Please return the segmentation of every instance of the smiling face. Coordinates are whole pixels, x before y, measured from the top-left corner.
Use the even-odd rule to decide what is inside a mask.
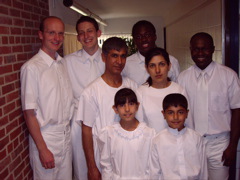
[[[121,104],[116,106],[118,107],[113,106],[113,108],[116,114],[120,114],[119,115],[121,119],[121,121],[123,121],[127,122],[135,120],[135,116],[137,112],[139,104],[139,103],[130,102],[127,100],[125,104]]]
[[[102,53],[102,59],[104,63],[105,61],[105,73],[107,73],[113,75],[121,75],[121,73],[125,65],[127,56],[127,50],[123,48],[118,51],[113,49],[111,50],[106,54]]]
[[[178,129],[178,131],[180,131],[184,128],[184,124],[186,117],[187,119],[188,113],[188,109],[187,111],[184,107],[177,105],[179,106],[170,106],[164,111],[162,111],[164,118],[167,122],[169,126],[170,127],[174,129]]]
[[[44,22],[44,27],[43,31],[38,31],[39,38],[42,40],[42,44],[41,49],[50,56],[54,59],[55,59],[55,55],[56,51],[60,48],[63,43],[64,37],[64,26],[63,22],[59,19],[55,18],[47,18]]]
[[[212,61],[212,56],[214,52],[215,49],[213,43],[209,37],[202,35],[198,35],[193,39],[191,40],[190,47],[191,55],[193,60],[198,67],[202,70],[204,70]]]
[[[142,55],[145,56],[148,51],[156,46],[155,44],[156,38],[157,40],[156,35],[152,29],[148,26],[141,26],[137,28],[133,35],[134,43],[136,44],[137,48]]]
[[[155,87],[159,86],[159,85],[167,82],[168,72],[170,69],[171,65],[168,65],[167,61],[165,60],[163,56],[159,55],[155,56],[153,56],[146,67],[146,69],[150,76],[152,80],[152,86]]]
[[[101,31],[100,30],[96,30],[95,26],[90,22],[86,22],[81,22],[77,27],[78,31],[78,35],[77,36],[78,40],[82,45],[84,50],[90,54],[94,54],[97,51],[98,47],[98,37],[102,36],[101,35]]]

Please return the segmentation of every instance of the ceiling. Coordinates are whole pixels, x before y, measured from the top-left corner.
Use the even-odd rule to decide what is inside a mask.
[[[103,19],[121,18],[128,17],[138,17],[157,16],[161,16],[163,17],[170,13],[169,9],[177,4],[177,3],[182,0],[74,0],[76,1],[83,6],[99,16]]]

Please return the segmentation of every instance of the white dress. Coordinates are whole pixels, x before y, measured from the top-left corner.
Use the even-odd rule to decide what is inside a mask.
[[[147,85],[149,84],[145,84],[139,87],[137,91],[138,99],[140,103],[140,111],[137,112],[137,118],[141,119],[143,118],[146,122],[148,126],[155,129],[157,133],[159,132],[168,126],[165,120],[161,111],[162,111],[162,102],[166,95],[173,93],[178,93],[182,94],[187,98],[185,91],[181,86],[174,82],[171,82],[170,86],[167,87],[162,89],[152,88],[154,87]],[[186,120],[186,124],[189,126],[187,127],[193,128],[192,118],[189,116],[190,117]]]
[[[159,180],[157,179],[174,180],[207,180],[208,178],[207,163],[205,151],[205,146],[202,138],[198,133],[193,130],[186,127],[179,132],[177,129],[173,129],[168,127],[156,135],[152,143],[152,149],[150,161],[150,179]]]
[[[150,155],[150,151],[152,139],[155,134],[154,129],[147,127],[145,123],[139,123],[138,127],[133,131],[127,131],[123,129],[119,123],[113,124],[115,125],[105,127],[101,132],[97,140],[101,155],[100,163],[102,170],[102,180],[123,180],[140,179],[138,180],[148,179],[149,175],[149,168],[148,163]]]

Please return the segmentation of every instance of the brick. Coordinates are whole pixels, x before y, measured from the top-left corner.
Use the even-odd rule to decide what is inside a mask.
[[[12,73],[14,74],[6,75],[5,78],[5,83],[8,83],[18,80],[18,78],[17,73]]]
[[[37,21],[39,21],[39,16],[36,14],[31,14],[31,19]],[[33,25],[32,27],[34,27]]]
[[[10,84],[9,84],[2,86],[2,91],[3,95],[12,91],[15,90],[15,87],[13,83],[12,83]]]
[[[28,11],[29,12],[33,12],[33,6],[27,5],[29,4],[24,4],[24,10]]]
[[[4,148],[5,149],[1,148],[2,149],[0,153],[0,158],[1,160],[5,158],[7,154],[6,149]]]
[[[7,103],[15,100],[19,98],[19,94],[18,91],[16,91],[11,93],[10,93],[6,95],[6,99]]]
[[[6,102],[4,95],[3,97],[0,97],[0,106],[3,106]]]
[[[28,51],[32,51],[32,45],[25,45],[24,48],[24,52]]]
[[[0,117],[3,116],[3,111],[1,107],[0,110]]]
[[[0,47],[0,54],[9,54],[13,51],[11,51],[11,47],[7,46],[4,46]]]
[[[23,28],[22,31],[23,35],[31,35],[32,32],[31,29],[29,29]]]
[[[20,44],[21,42],[21,37],[15,37],[15,44]]]
[[[16,9],[10,9],[10,15],[16,17],[20,17],[20,11]]]
[[[42,9],[38,8],[42,6],[37,6],[39,7],[34,7],[34,11],[35,13],[33,14],[39,14],[40,16],[41,12],[41,10]]]
[[[5,169],[5,170],[0,173],[0,179],[4,180],[9,174],[8,168]],[[6,164],[0,163],[1,164],[3,165],[1,165],[0,166],[2,166],[2,170],[4,167],[5,165],[6,167]]]
[[[4,56],[4,62],[5,64],[9,64],[15,62],[16,62],[16,60],[15,55],[10,55],[8,56]]]
[[[0,20],[0,24],[12,25],[12,19],[9,17],[1,17]]]
[[[7,134],[11,132],[12,130],[18,126],[18,122],[17,121],[13,121],[13,122],[9,124],[6,128],[6,130]]]
[[[19,108],[15,110],[9,114],[9,120],[12,121],[13,120],[20,115],[21,115],[22,112],[20,108]]]
[[[8,44],[8,37],[7,36],[3,36],[2,39],[2,44]]]
[[[21,28],[11,28],[11,34],[14,35],[21,35]]]
[[[42,15],[44,16],[48,16],[49,15],[49,11],[45,9],[42,9]]]
[[[15,180],[22,180],[23,179],[23,176],[21,171],[23,167],[21,166],[18,167],[18,169],[15,170],[14,172],[14,176],[16,177]],[[20,171],[20,172],[17,172]],[[17,175],[15,176],[15,175]],[[22,164],[21,164],[22,165]],[[17,177],[16,176],[17,176]]]
[[[13,131],[10,135],[10,140],[16,139],[14,138],[17,137],[21,134],[21,127],[18,127],[17,129]]]
[[[19,155],[14,161],[13,160],[9,166],[9,170],[10,168],[12,172],[21,162],[21,159]]]
[[[10,36],[9,39],[10,44],[12,44],[16,41],[14,41],[14,36]]]
[[[12,65],[7,65],[3,66],[0,66],[0,75],[2,75],[6,73],[12,72],[13,68]]]
[[[0,0],[0,3],[3,5],[4,4],[9,6],[13,6],[12,5],[11,1],[7,0]]]
[[[4,137],[4,138],[0,140],[0,146],[3,150],[5,147],[9,142],[9,136],[8,136]],[[1,169],[1,168],[0,167],[0,169]]]
[[[15,107],[15,102],[11,102],[13,103],[7,104],[7,105],[3,107],[3,113],[6,114],[10,113],[12,110],[13,112],[13,110]]]
[[[25,149],[21,154],[21,158],[23,159],[27,158],[27,157],[29,154],[29,150],[30,149],[26,148]]]
[[[6,133],[5,132],[5,128],[2,128],[0,131],[0,138],[4,137]],[[0,155],[0,159],[3,159],[1,157]]]
[[[31,19],[31,14],[27,12],[21,12],[21,17],[25,19]]]
[[[4,26],[0,26],[0,34],[9,34],[10,33],[9,28]]]
[[[20,61],[27,60],[27,54],[23,53],[25,54],[17,54],[17,61]]]
[[[9,155],[13,150],[13,144],[9,144],[7,147],[7,151]]]
[[[8,7],[0,6],[0,14],[3,14],[8,15],[8,10],[10,9],[6,8]]]
[[[13,54],[15,52],[23,52],[23,48],[22,45],[18,45],[20,46],[14,46],[13,45],[12,50]]]
[[[19,139],[18,138],[15,139],[14,142],[13,141],[14,149],[19,145]],[[16,149],[12,155],[12,159],[16,159],[14,158],[14,155],[16,156],[18,156],[19,154],[16,152]],[[15,154],[13,155],[13,154]]]
[[[21,19],[13,19],[13,25],[18,26],[24,26],[24,21]]]
[[[34,23],[35,22],[31,21],[26,20],[25,23],[25,27],[33,28]]]
[[[13,7],[14,7],[18,9],[23,9],[23,3],[22,3],[18,0],[13,0]]]
[[[8,123],[9,121],[8,122],[8,117],[6,115],[5,117],[1,117],[0,122],[0,126],[2,126]]]
[[[14,71],[19,71],[21,67],[23,64],[23,62],[18,62],[20,63],[17,63],[13,65]],[[18,85],[18,87],[19,87],[19,86]]]

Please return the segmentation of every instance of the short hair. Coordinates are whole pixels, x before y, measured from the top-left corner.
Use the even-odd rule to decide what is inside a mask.
[[[138,28],[145,26],[151,29],[154,34],[156,34],[156,30],[154,26],[151,22],[144,20],[140,20],[142,21],[137,21],[139,22],[135,23],[132,29],[132,36],[134,36]]]
[[[191,37],[190,41],[190,45],[192,43],[195,38],[197,38],[201,37],[205,38],[209,40],[212,46],[214,46],[214,42],[212,36],[209,34],[205,32],[200,32],[195,34]]]
[[[159,55],[163,57],[166,61],[169,66],[170,64],[170,62],[169,55],[165,49],[157,47],[155,47],[148,51],[145,57],[145,64],[147,68],[151,60],[154,56],[158,56]],[[149,84],[150,87],[152,85],[152,81],[151,77],[149,77],[146,82]]]
[[[78,34],[78,25],[83,22],[88,22],[93,24],[97,32],[99,29],[99,25],[95,19],[88,16],[81,16],[78,20],[76,24],[76,31]]]
[[[188,108],[188,103],[186,97],[184,95],[177,93],[171,93],[173,94],[169,94],[163,99],[162,108],[163,106],[163,111],[164,111],[171,106],[176,106],[174,107],[180,106],[187,110]]]
[[[111,37],[109,38],[105,41],[104,42],[102,47],[102,51],[104,55],[107,55],[110,51],[111,50],[115,50],[120,51],[121,49],[125,49],[127,54],[128,52],[128,47],[126,43],[122,38],[116,37]]]
[[[119,105],[124,105],[127,101],[133,103],[137,104],[138,102],[137,97],[135,93],[132,89],[128,88],[123,88],[118,91],[117,92],[115,95],[114,102],[114,106],[117,107]]]
[[[63,22],[59,17],[53,16],[49,16],[44,18],[43,18],[40,23],[39,28],[40,31],[43,32],[45,27],[45,21],[49,19],[57,19],[61,21],[62,22]]]

